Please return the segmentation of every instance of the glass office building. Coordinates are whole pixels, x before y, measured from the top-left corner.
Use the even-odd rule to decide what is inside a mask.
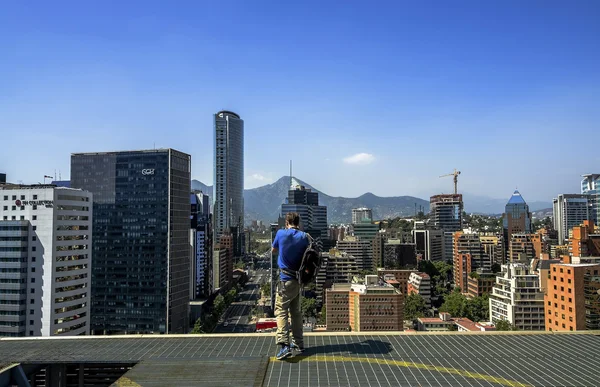
[[[244,218],[244,203],[243,199],[244,183],[244,121],[235,113],[228,111],[220,111],[214,115],[214,150],[214,176],[213,195],[214,205],[213,212],[215,220],[214,236],[217,243],[223,233],[229,231],[233,226],[243,230]]]
[[[93,214],[93,230],[91,328],[93,334],[158,333],[186,333],[188,328],[188,304],[190,297],[190,253],[189,240],[190,218],[190,155],[171,149],[73,154],[71,160],[71,186],[92,192],[94,197]]]

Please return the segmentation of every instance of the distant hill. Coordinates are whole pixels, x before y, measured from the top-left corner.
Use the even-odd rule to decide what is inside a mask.
[[[372,209],[374,218],[381,219],[414,215],[415,203],[417,207],[422,206],[428,211],[429,202],[419,198],[409,196],[387,197],[380,197],[368,192],[356,198],[335,197],[330,196],[316,189],[307,183],[295,178],[301,184],[319,193],[319,203],[328,207],[328,223],[351,223],[351,208],[367,207]],[[285,201],[290,185],[290,177],[286,176],[271,184],[251,189],[245,189],[244,194],[244,201],[246,222],[256,219],[268,222],[276,221],[280,213],[281,205]],[[212,186],[207,186],[198,180],[192,180],[192,189],[201,190],[212,198]]]
[[[374,219],[382,219],[414,215],[415,204],[424,208],[427,213],[429,209],[429,201],[411,196],[380,197],[368,192],[356,198],[338,197],[330,196],[316,189],[307,183],[295,178],[301,184],[319,193],[319,203],[328,207],[328,223],[351,223],[351,208],[365,207],[372,208]],[[244,190],[245,219],[247,223],[255,219],[270,222],[276,221],[282,204],[286,198],[290,185],[290,176],[285,176],[271,184],[251,189]],[[468,194],[462,194],[466,211],[470,213],[491,214],[502,214],[510,195],[503,199],[498,199]],[[197,180],[192,180],[192,189],[200,190],[209,195],[212,200],[213,186],[208,186]],[[529,202],[531,211],[543,210],[552,207],[551,202]]]
[[[192,190],[197,190],[201,191],[205,194],[208,194],[211,198],[211,203],[212,201],[213,186],[208,186],[201,182],[197,180],[192,180]]]
[[[501,214],[504,212],[506,204],[510,198],[510,192],[504,199],[493,198],[485,196],[474,195],[467,193],[463,193],[463,200],[466,212],[470,213],[489,214]],[[535,211],[552,208],[552,202],[535,201],[531,202],[527,201],[527,197],[523,197],[529,206],[531,211]]]

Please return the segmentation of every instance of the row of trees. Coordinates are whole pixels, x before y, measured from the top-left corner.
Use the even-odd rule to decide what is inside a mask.
[[[460,288],[456,287],[450,294],[445,297],[445,301],[440,308],[440,312],[445,312],[449,313],[454,317],[463,317],[468,318],[473,321],[477,322],[489,319],[489,298],[487,294],[472,298],[468,298],[462,294]]]
[[[224,296],[220,294],[214,299],[212,312],[203,318],[200,318],[196,321],[191,333],[196,334],[209,333],[214,330],[222,314],[234,300],[239,290],[236,285],[236,287],[228,291]]]
[[[472,298],[468,298],[462,294],[459,288],[457,288],[445,297],[445,300],[439,310],[443,312],[451,313],[452,317],[464,317],[476,322],[489,319],[489,299],[487,295]],[[405,298],[404,318],[407,320],[413,320],[420,317],[424,317],[428,314],[428,310],[426,306],[425,301],[421,295],[413,293]]]

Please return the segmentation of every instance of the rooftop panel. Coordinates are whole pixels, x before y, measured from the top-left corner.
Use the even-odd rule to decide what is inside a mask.
[[[137,363],[121,379],[145,385],[176,385],[323,386],[411,386],[419,385],[436,386],[526,386],[597,385],[597,371],[600,367],[600,332],[570,333],[453,333],[446,334],[359,334],[307,334],[305,338],[306,351],[286,361],[278,361],[273,358],[276,349],[273,335],[183,335],[57,338],[41,339],[0,339],[0,364],[23,363],[36,364],[109,363]]]

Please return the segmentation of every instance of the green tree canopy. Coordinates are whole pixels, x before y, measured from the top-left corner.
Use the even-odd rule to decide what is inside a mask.
[[[484,321],[489,321],[489,298],[487,294],[469,299],[466,299],[464,311],[464,317],[468,318],[475,322]]]
[[[317,315],[317,308],[316,299],[303,297],[301,301],[301,307],[303,316],[307,318],[314,317],[318,316]]]
[[[320,312],[318,320],[318,324],[325,325],[326,323],[326,307],[327,306],[323,305]]]
[[[460,291],[457,287],[455,290],[445,297],[445,301],[440,308],[440,312],[445,312],[450,313],[454,317],[464,317],[465,309],[466,298]]]
[[[453,292],[446,296],[444,304],[440,308],[440,312],[448,312],[454,317],[462,317],[467,318],[475,322],[486,321],[489,319],[489,298],[487,294],[486,295],[469,299],[462,294],[457,287]]]
[[[216,315],[219,317],[224,310],[226,306],[225,302],[225,298],[221,295],[219,294],[215,299],[213,305],[213,309]]]
[[[512,330],[511,324],[506,320],[499,320],[495,322],[495,326],[497,331],[508,331]]]
[[[411,293],[405,298],[404,315],[404,320],[412,320],[416,319],[420,317],[424,317],[427,310],[426,304],[424,298],[420,295],[416,293]]]

